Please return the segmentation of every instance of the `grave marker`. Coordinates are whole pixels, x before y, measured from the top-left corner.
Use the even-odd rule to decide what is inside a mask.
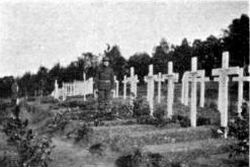
[[[139,81],[138,78],[138,76],[134,74],[134,67],[131,67],[130,70],[130,77],[128,78],[127,79],[131,86],[131,93],[133,93],[133,96],[136,97],[137,95],[137,85]]]
[[[174,83],[177,82],[178,82],[179,77],[178,73],[174,73],[173,70],[173,64],[172,62],[168,62],[168,74],[164,74],[164,79],[168,80],[168,86],[167,103],[167,113],[164,114],[164,118],[165,117],[171,118],[173,114],[173,110],[174,94]]]
[[[193,57],[192,59],[191,68],[190,76],[189,77],[191,81],[191,109],[190,113],[191,125],[192,127],[196,127],[197,119],[197,79],[199,75],[199,72],[197,70],[197,57]]]
[[[166,80],[164,79],[162,73],[158,73],[157,77],[156,75],[155,78],[156,83],[157,81],[158,89],[158,95],[157,98],[158,96],[157,101],[159,104],[161,101],[161,87],[162,85],[160,84]]]
[[[239,67],[229,67],[229,53],[227,52],[223,52],[222,61],[222,68],[213,69],[212,71],[212,75],[215,76],[220,76],[214,80],[219,82],[219,89],[218,104],[218,108],[221,114],[221,126],[223,127],[227,127],[228,125],[228,83],[229,79],[228,76],[231,75],[239,74]],[[225,134],[225,137],[227,137],[227,131]]]
[[[182,88],[181,101],[184,105],[188,105],[188,100],[189,86],[189,77],[188,79],[190,71],[186,71],[183,75],[182,80]]]
[[[237,108],[238,114],[241,114],[242,110],[243,96],[243,88],[244,90],[243,86],[244,82],[249,82],[250,84],[250,76],[244,76],[244,70],[245,69],[241,68],[239,70],[239,76],[237,77],[233,77],[233,81],[237,81],[238,83],[238,101]],[[250,66],[249,67],[250,69]]]
[[[154,94],[154,81],[155,79],[153,73],[153,65],[149,65],[149,71],[148,76],[146,76],[145,75],[144,80],[147,84],[147,101],[149,102],[150,114],[152,117],[153,115],[153,110]]]
[[[125,74],[124,78],[123,82],[122,80],[124,86],[123,87],[123,99],[126,99],[127,93],[127,85],[128,79],[127,81],[127,77]]]
[[[189,82],[192,80],[189,78],[190,72],[191,71],[186,71],[183,76],[182,81],[182,92],[181,101],[184,105],[188,105],[189,97]],[[205,77],[205,71],[203,70],[198,70],[200,74],[197,79],[197,82],[200,83],[200,94],[199,105],[200,107],[204,107],[205,101],[205,82],[209,81],[209,78],[207,77]]]
[[[115,88],[114,97],[118,98],[119,96],[119,81],[118,81],[116,76],[114,76]]]

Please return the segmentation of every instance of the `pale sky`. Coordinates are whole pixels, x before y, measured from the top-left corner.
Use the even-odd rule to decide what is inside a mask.
[[[243,13],[248,14],[249,1],[197,1],[193,0],[188,2],[179,0],[169,1],[121,1],[116,2],[108,1],[103,1],[83,2],[79,1],[72,3],[70,0],[62,2],[36,1],[5,1],[0,3],[0,77],[7,75],[23,75],[26,71],[35,72],[42,65],[48,68],[59,62],[64,66],[75,60],[84,52],[102,53],[106,47],[106,43],[119,45],[122,54],[126,59],[130,56],[137,52],[146,52],[151,54],[153,47],[157,45],[163,37],[171,44],[180,44],[183,38],[187,38],[191,44],[194,39],[204,39],[212,34],[218,37],[222,36],[222,29],[226,29],[234,18],[239,18]]]

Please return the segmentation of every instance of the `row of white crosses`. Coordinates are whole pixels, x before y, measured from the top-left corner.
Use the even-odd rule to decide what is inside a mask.
[[[178,74],[173,72],[173,66],[172,62],[169,62],[168,65],[168,74],[163,74],[163,76],[160,72],[158,75],[153,75],[153,65],[149,65],[149,71],[148,76],[146,76],[145,75],[144,80],[147,84],[147,100],[149,103],[150,111],[150,115],[153,116],[154,107],[154,92],[155,86],[154,88],[155,80],[158,84],[158,97],[157,102],[160,103],[161,101],[161,83],[165,81],[166,80],[168,81],[168,85],[167,104],[167,113],[164,114],[165,117],[171,118],[173,114],[172,105],[173,107],[174,97],[174,82],[177,82],[179,77],[179,75]]]
[[[136,74],[135,76],[134,67],[131,67],[130,70],[130,77],[125,76],[127,75],[124,76],[124,80],[122,81],[124,86],[123,87],[123,98],[126,99],[127,97],[127,84],[131,84],[130,85],[131,89],[130,87],[131,97],[135,98],[136,96],[137,98],[137,87],[138,81],[139,83],[138,77]]]
[[[239,81],[238,88],[238,112],[241,113],[241,107],[243,100],[243,82],[250,82],[250,76],[243,76],[243,69],[238,67],[229,67],[229,57],[228,52],[224,52],[222,60],[222,68],[214,69],[212,71],[212,76],[219,76],[219,78],[215,78],[215,81],[219,82],[219,86],[218,109],[221,114],[221,127],[228,127],[228,87],[229,75],[239,75],[233,78],[233,81]],[[191,70],[184,73],[182,80],[183,81],[182,88],[182,96],[181,100],[184,104],[188,105],[189,81],[191,84],[191,103],[190,112],[191,126],[196,128],[197,120],[197,83],[200,83],[200,93],[199,106],[204,108],[205,98],[205,82],[209,81],[209,77],[205,77],[205,70],[197,70],[197,57],[192,58]],[[172,72],[173,66],[171,62],[169,62],[168,67],[168,74],[163,74],[153,75],[153,65],[149,65],[149,71],[148,76],[144,76],[144,80],[147,84],[147,99],[149,103],[150,109],[150,115],[153,115],[154,93],[154,82],[157,81],[158,83],[158,102],[160,102],[160,96],[161,82],[168,80],[168,93],[167,97],[168,105],[167,114],[164,115],[171,118],[172,114],[172,108],[174,96],[174,82],[177,82],[178,78],[178,74]]]

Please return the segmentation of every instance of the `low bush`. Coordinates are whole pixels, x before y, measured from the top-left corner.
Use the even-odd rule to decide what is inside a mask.
[[[129,102],[117,101],[113,101],[113,102],[111,106],[111,112],[113,116],[114,114],[114,117],[121,119],[127,119],[132,118],[133,114],[133,106],[128,103]]]
[[[136,118],[141,116],[150,115],[150,111],[148,103],[145,98],[139,96],[134,100],[133,105],[133,116]]]
[[[54,98],[51,96],[43,96],[40,100],[40,102],[46,104],[46,103],[50,103],[55,104],[53,103],[58,103],[58,100]]]
[[[94,144],[90,146],[88,150],[89,150],[89,151],[92,155],[96,155],[100,156],[104,155],[104,150],[105,152],[106,146],[105,145],[101,143],[96,143],[98,144]]]
[[[89,124],[85,123],[84,123],[74,131],[76,132],[75,137],[75,139],[74,137],[75,142],[83,141],[84,143],[88,143],[91,138],[91,134],[93,134],[93,130],[90,126]]]
[[[237,117],[236,117],[229,122],[229,135],[230,135],[236,138],[238,141],[236,144],[231,146],[231,152],[230,156],[244,155],[248,155],[249,153],[249,108],[247,103],[243,103],[242,107],[242,111],[241,116]]]
[[[13,116],[8,118],[4,124],[3,128],[3,132],[7,135],[8,139],[7,140],[8,144],[13,146],[16,148],[18,157],[18,167],[27,167],[32,166],[47,167],[49,162],[51,159],[50,157],[52,149],[55,147],[50,144],[52,143],[50,139],[45,136],[41,137],[34,135],[32,130],[28,128],[28,120],[22,121],[19,116],[20,112],[20,111],[18,107],[17,106],[13,112]]]
[[[151,167],[162,167],[163,165],[163,160],[164,162],[163,156],[157,153],[143,153],[139,150],[137,149],[130,154],[122,156],[117,159],[115,163],[117,167],[136,167],[140,166]],[[170,166],[173,167],[175,166]]]
[[[28,96],[26,100],[29,102],[32,102],[36,100],[36,98],[32,96]]]

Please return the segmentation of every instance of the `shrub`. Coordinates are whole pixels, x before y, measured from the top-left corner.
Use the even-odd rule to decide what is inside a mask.
[[[176,123],[178,123],[176,122],[180,123],[180,126],[183,127],[188,127],[192,124],[190,124],[190,120],[187,116],[177,115],[173,115],[172,117],[172,121]]]
[[[93,155],[97,155],[102,156],[104,154],[105,148],[106,148],[104,144],[100,143],[96,143],[98,144],[94,144],[90,146],[88,150],[89,150],[89,152]]]
[[[42,138],[34,135],[31,129],[28,129],[28,120],[22,121],[19,116],[20,112],[19,107],[16,107],[13,111],[13,117],[9,117],[6,121],[3,128],[3,132],[8,136],[7,143],[16,147],[18,158],[19,167],[37,166],[46,167],[48,166],[48,162],[51,161],[50,155],[52,150],[55,147],[51,145],[51,141],[50,139],[46,137],[42,137]]]
[[[150,111],[148,103],[146,100],[146,99],[143,98],[138,96],[134,101],[133,104],[134,108],[133,109],[133,115],[134,117],[138,117],[148,115],[150,115]]]
[[[144,115],[137,118],[137,122],[138,124],[142,124],[157,125],[158,124],[157,119],[147,115]]]
[[[117,159],[115,163],[117,167],[136,167],[140,166],[151,167],[159,167],[163,166],[163,158],[160,154],[156,153],[143,153],[139,150],[137,149],[130,154],[122,156]]]
[[[51,96],[43,96],[40,101],[42,101],[40,102],[45,104],[48,103],[58,103],[58,100],[54,98]]]
[[[92,132],[93,134],[93,130],[94,129],[90,128],[90,125],[86,123],[82,124],[79,128],[76,129],[76,134],[74,140],[75,138],[75,142],[80,142],[78,141],[83,140],[85,142],[89,142]]]
[[[247,103],[243,103],[242,108],[242,112],[241,116],[237,117],[236,117],[229,122],[229,134],[239,140],[238,141],[235,145],[232,145],[231,149],[231,153],[230,156],[234,156],[243,154],[248,155],[249,151],[249,109]]]
[[[140,150],[136,150],[131,154],[119,157],[116,161],[115,163],[117,167],[136,167],[140,166],[141,162],[142,162],[142,158],[143,158],[142,154]]]
[[[133,106],[128,103],[119,101],[120,102],[113,102],[111,108],[112,115],[114,115],[114,117],[122,119],[132,118],[133,112]]]

